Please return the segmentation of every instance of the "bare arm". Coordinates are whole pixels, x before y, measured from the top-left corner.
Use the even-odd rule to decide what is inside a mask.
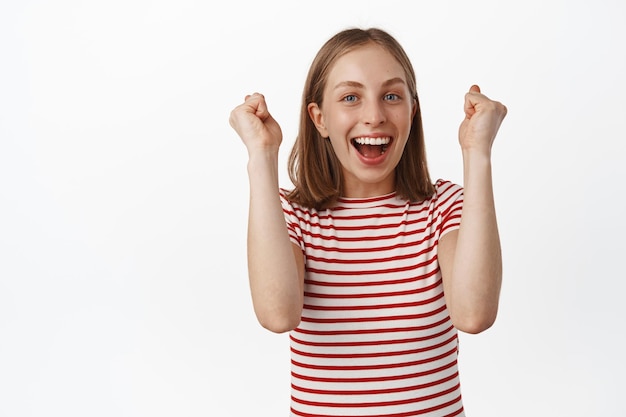
[[[281,129],[268,111],[263,96],[258,94],[246,97],[246,101],[231,112],[230,123],[242,139],[247,148],[249,156],[248,167],[250,191],[247,248],[249,281],[255,313],[262,326],[277,333],[291,330],[299,324],[303,303],[304,260],[300,248],[290,241],[279,197],[278,178],[278,152],[282,137]]]
[[[453,322],[459,330],[470,333],[478,333],[488,328],[494,323],[497,314],[502,276],[502,263],[500,242],[497,224],[492,184],[491,161],[491,148],[500,125],[507,111],[505,106],[482,95],[478,87],[474,85],[466,95],[465,102],[466,117],[459,130],[459,139],[463,153],[464,171],[464,201],[460,228],[443,236],[439,243],[439,260],[443,278],[446,301]]]

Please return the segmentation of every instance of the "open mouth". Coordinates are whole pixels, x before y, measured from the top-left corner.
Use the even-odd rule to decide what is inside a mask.
[[[359,137],[351,140],[352,144],[360,154],[366,158],[374,158],[378,157],[382,155],[386,152],[387,148],[391,142],[391,137]]]

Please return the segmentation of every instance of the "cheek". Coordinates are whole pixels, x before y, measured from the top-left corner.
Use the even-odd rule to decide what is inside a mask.
[[[332,132],[330,138],[330,142],[337,156],[348,153],[350,150],[351,144],[349,140],[345,140],[345,136],[338,133],[334,131],[334,135]]]
[[[395,125],[404,130],[410,130],[413,120],[413,115],[410,109],[406,112],[399,112],[396,114],[394,114],[393,121]]]
[[[348,114],[340,113],[336,113],[326,119],[326,127],[331,134],[335,133],[335,136],[345,136],[353,124],[351,119]]]

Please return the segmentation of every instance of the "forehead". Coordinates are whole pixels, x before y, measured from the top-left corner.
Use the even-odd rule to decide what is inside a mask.
[[[328,82],[327,86],[332,88],[335,84],[348,81],[355,81],[364,84],[383,82],[393,78],[400,78],[406,82],[406,75],[402,66],[392,54],[380,45],[373,43],[370,43],[356,48],[339,57],[331,67],[328,77]]]

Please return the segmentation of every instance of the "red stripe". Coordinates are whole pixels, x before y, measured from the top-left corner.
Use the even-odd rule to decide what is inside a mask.
[[[388,297],[408,295],[418,294],[435,289],[442,283],[441,278],[434,283],[425,287],[402,291],[383,292],[375,293],[363,293],[341,294],[332,294],[308,292],[307,291],[303,292],[305,296],[313,298],[332,299],[343,299],[366,298],[373,298]]]
[[[396,308],[413,307],[425,305],[432,303],[444,297],[444,294],[442,290],[440,293],[435,296],[428,299],[411,302],[386,304],[365,305],[345,306],[319,306],[308,304],[304,304],[304,309],[319,311],[361,311],[366,310],[389,309]]]
[[[413,417],[418,416],[431,411],[431,409],[427,409],[426,411],[418,410],[419,411],[397,413],[389,414],[376,414],[376,417]],[[318,414],[305,413],[297,410],[296,411],[293,407],[289,410],[295,415],[302,417],[336,417],[336,415]],[[461,405],[461,408],[456,411],[452,413],[441,417],[453,417],[458,415],[462,413],[464,409]],[[461,395],[454,400],[447,403],[441,407],[437,408],[438,409],[444,408],[448,406],[461,401]]]
[[[335,318],[331,318],[327,319],[302,317],[301,321],[315,323],[328,323],[328,324],[373,322],[405,320],[420,319],[436,315],[446,310],[446,306],[444,305],[439,308],[425,313],[409,315],[388,316],[376,317]],[[327,336],[336,335],[361,334],[371,334],[414,331],[425,330],[435,327],[450,320],[449,315],[446,318],[434,323],[420,326],[402,327],[393,328],[373,329],[341,330],[333,331],[325,330],[315,331],[302,329],[299,327],[293,330],[295,332],[314,335],[323,335]]]
[[[431,246],[417,253],[409,253],[402,255],[381,258],[349,259],[327,258],[310,255],[307,256],[307,260],[321,263],[344,264],[356,265],[363,264],[394,262],[407,259],[413,259],[432,251],[435,246]]]
[[[386,219],[401,218],[406,216],[407,214],[413,216],[421,214],[423,211],[425,217],[429,217],[429,215],[432,211],[429,205],[416,206],[412,209],[405,204],[396,205],[388,204],[381,206],[392,210],[386,212],[370,213],[363,215],[341,215],[340,212],[353,209],[346,207],[337,207],[333,208],[333,215],[327,215],[309,211],[300,207],[292,207],[294,210],[283,210],[284,212],[296,217],[303,218],[309,225],[318,226],[322,223],[330,221],[349,222],[357,220]]]
[[[435,256],[429,260],[415,264],[402,267],[381,269],[369,270],[350,271],[338,270],[327,270],[316,268],[306,266],[306,271],[314,273],[324,274],[331,275],[370,275],[390,273],[397,272],[401,272],[408,271],[416,269],[421,268],[430,264],[437,260],[437,256]]]
[[[376,197],[360,198],[340,198],[339,197],[338,202],[347,203],[369,203],[379,201],[383,201],[388,199],[395,198],[396,194],[395,192],[389,194],[381,196]]]
[[[368,247],[352,248],[347,248],[331,247],[307,243],[306,246],[308,249],[321,251],[324,252],[349,253],[383,252],[390,251],[402,248],[413,247],[417,247],[425,242],[432,240],[435,235],[435,231],[418,240],[414,241],[409,241],[387,246],[377,246],[373,248]]]
[[[428,220],[431,216],[426,215],[426,216],[408,221],[404,220],[396,223],[372,224],[351,226],[345,226],[337,225],[338,222],[336,218],[332,218],[337,222],[326,224],[322,224],[312,223],[301,218],[301,225],[307,225],[313,228],[317,228],[326,230],[347,231],[362,231],[371,230],[392,229],[396,229],[402,227],[407,228],[408,226],[420,224]],[[406,217],[407,212],[401,212],[402,218]],[[422,232],[429,227],[425,227],[420,231]],[[366,219],[372,216],[363,217],[363,218]],[[428,226],[433,222],[426,224]]]
[[[386,203],[375,206],[378,208],[385,208],[395,210],[402,210],[407,208],[407,204],[404,200],[398,204]],[[355,202],[351,201],[345,206],[338,205],[333,208],[333,212],[340,212],[354,209]],[[341,216],[333,215],[332,217],[337,218],[345,219],[356,218],[362,218],[367,216]],[[373,217],[385,217],[390,215],[385,213],[379,213],[372,216]],[[416,213],[427,208],[429,205],[422,205],[422,208],[418,211],[411,211],[411,213]],[[343,201],[340,198],[339,202]],[[330,217],[332,216],[323,216],[326,217]]]
[[[337,222],[352,222],[356,220],[362,220],[403,218],[408,215],[413,216],[422,214],[421,219],[430,218],[433,211],[438,208],[427,205],[416,206],[412,209],[405,204],[399,205],[385,205],[385,207],[392,210],[387,212],[370,213],[362,215],[346,215],[336,214],[342,211],[352,210],[351,208],[339,207],[333,208],[333,214],[329,215],[307,210],[305,208],[292,205],[291,209],[283,207],[283,213],[290,217],[296,217],[302,220],[303,224],[305,224],[316,227],[320,226],[324,223]]]
[[[389,280],[377,281],[342,282],[332,281],[323,281],[312,279],[305,279],[305,283],[308,285],[324,286],[329,287],[346,287],[369,286],[375,286],[390,285],[401,284],[420,281],[430,277],[438,273],[440,268],[438,268],[428,272],[428,273],[407,278]]]
[[[452,229],[456,228],[461,224],[457,222],[453,223],[451,223],[447,224],[441,228],[440,234],[443,235],[443,233],[447,231],[448,229]]]
[[[459,415],[463,413],[464,409],[464,408],[461,404],[461,408],[458,409],[451,413],[447,414],[441,417],[454,417]]]
[[[347,210],[351,210],[353,207],[338,205],[332,209],[334,215],[320,214],[319,212],[310,210],[305,207],[293,206],[293,211],[283,210],[287,213],[299,217],[324,219],[356,219],[379,218],[399,216],[404,213],[407,206],[406,202],[403,201],[398,204],[385,203],[376,207],[398,210],[398,212],[386,213],[379,213],[368,215],[341,216],[334,213]],[[408,213],[415,214],[425,210],[430,206],[421,204],[420,205],[414,205],[420,208],[416,210],[409,210]],[[395,199],[395,195],[391,196],[386,196],[372,202],[387,200],[391,201]],[[352,206],[360,204],[358,201],[348,201],[339,199],[339,202],[345,202]],[[281,196],[288,201],[285,193],[281,192]],[[328,213],[328,209],[321,212],[324,213]],[[362,201],[360,203],[367,202],[369,201]]]
[[[354,353],[342,354],[325,354],[309,353],[297,350],[292,347],[290,352],[305,357],[310,357],[328,359],[343,359],[366,358],[389,357],[394,356],[398,356],[422,353],[440,348],[448,344],[457,339],[457,335],[455,334],[450,338],[437,344],[421,348],[400,351],[384,352],[361,353],[361,354]]]
[[[331,371],[350,371],[373,370],[401,368],[421,365],[439,360],[451,355],[457,353],[457,347],[455,346],[454,348],[442,354],[435,357],[406,362],[386,364],[366,365],[334,365],[330,366],[326,365],[318,365],[301,363],[292,359],[292,365],[304,368],[311,369]]]
[[[409,332],[428,330],[439,326],[444,323],[448,323],[450,320],[450,316],[436,322],[419,326],[403,327],[391,327],[387,329],[367,329],[345,330],[312,330],[297,328],[293,330],[293,332],[319,336],[336,336],[347,335],[370,334],[388,333]],[[435,315],[446,309],[443,307],[435,310],[429,315]]]
[[[295,338],[292,333],[289,338],[295,343],[302,345],[322,347],[345,347],[368,346],[414,343],[436,338],[448,333],[454,329],[452,325],[440,332],[421,337],[408,338],[402,339],[366,341],[354,342],[315,342],[307,341]]]
[[[444,210],[443,210],[441,214],[444,219],[449,216],[451,212],[459,211],[460,210],[462,206],[463,200],[459,199],[455,200],[451,205]],[[456,193],[458,194],[452,195],[443,203],[447,202],[450,199],[455,196],[459,196],[462,194],[460,193]]]
[[[302,380],[305,380],[313,382],[332,383],[357,383],[380,382],[384,382],[415,378],[423,377],[439,373],[457,365],[457,359],[455,358],[454,360],[442,366],[424,371],[416,372],[408,374],[398,375],[392,375],[377,377],[351,378],[339,378],[317,377],[299,374],[291,372],[292,377]]]
[[[311,406],[328,407],[351,408],[382,407],[417,403],[430,400],[447,395],[459,389],[461,385],[457,384],[455,386],[435,394],[402,400],[374,402],[352,403],[342,403],[322,402],[306,401],[292,396],[292,400],[299,403]],[[444,408],[458,401],[454,400],[450,402],[424,410],[419,410],[422,414]],[[457,399],[460,400],[460,395]]]
[[[367,390],[323,390],[300,387],[294,384],[290,385],[294,390],[311,394],[330,395],[368,395],[387,394],[411,391],[415,391],[428,388],[451,381],[458,377],[458,372],[457,372],[438,380],[427,383],[403,387],[383,389]]]
[[[349,242],[372,241],[392,240],[396,238],[417,235],[421,236],[432,227],[433,222],[429,222],[424,228],[406,231],[406,230],[393,234],[387,235],[377,235],[365,236],[361,235],[356,237],[345,237],[347,236],[340,237],[333,235],[330,236],[312,232],[303,228],[301,231],[304,236],[320,239],[323,241]],[[331,227],[319,227],[320,229],[327,230],[341,230],[341,228]],[[360,225],[349,230],[361,231],[366,229]],[[295,225],[297,229],[301,226]],[[294,225],[289,225],[293,227]]]

